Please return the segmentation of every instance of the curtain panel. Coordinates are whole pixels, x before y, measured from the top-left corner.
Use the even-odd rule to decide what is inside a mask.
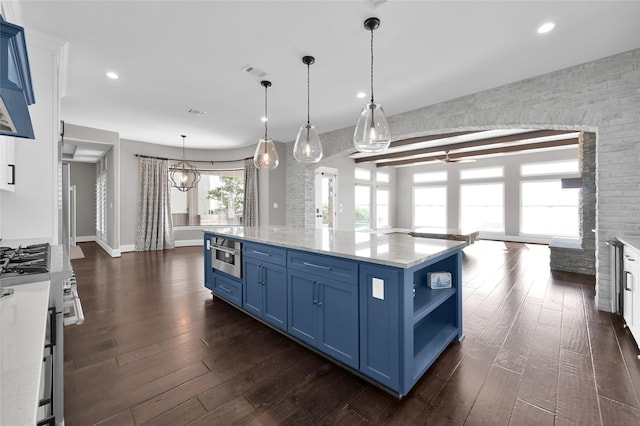
[[[168,175],[168,160],[140,157],[139,162],[139,183],[135,246],[136,251],[162,250],[175,247],[173,226],[171,216]]]
[[[258,204],[257,175],[257,169],[254,164],[253,159],[244,159],[244,180],[245,188],[244,195],[243,222],[244,226],[258,226]]]

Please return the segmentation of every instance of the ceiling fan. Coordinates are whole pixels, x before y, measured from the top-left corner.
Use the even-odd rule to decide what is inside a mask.
[[[473,159],[464,159],[462,158],[458,159],[454,158],[450,158],[449,154],[449,150],[445,150],[445,158],[441,160],[437,160],[440,162],[445,164],[450,163],[455,163],[460,162],[458,163],[470,162],[474,162],[477,160]]]

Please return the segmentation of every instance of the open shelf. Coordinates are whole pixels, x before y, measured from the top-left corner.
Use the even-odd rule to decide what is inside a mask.
[[[432,289],[422,286],[417,286],[414,301],[414,324],[416,324],[425,317],[430,314],[433,310],[437,308],[448,299],[456,294],[456,288],[436,289]]]
[[[417,380],[438,357],[455,337],[459,331],[454,324],[437,321],[429,321],[422,324],[414,329],[414,364],[413,379]]]

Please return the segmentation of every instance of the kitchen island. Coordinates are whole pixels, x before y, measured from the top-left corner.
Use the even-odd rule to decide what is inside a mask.
[[[261,321],[398,397],[405,396],[450,343],[463,338],[461,302],[461,251],[466,242],[412,237],[405,234],[379,234],[284,227],[231,227],[205,230],[205,285],[216,296],[234,305]],[[241,274],[230,274],[214,266],[222,261],[241,264]],[[242,249],[228,250],[230,241]],[[436,284],[436,277],[443,279]]]

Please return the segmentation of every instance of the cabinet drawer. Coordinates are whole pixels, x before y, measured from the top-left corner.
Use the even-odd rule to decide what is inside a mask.
[[[214,273],[213,276],[213,292],[218,295],[235,304],[241,307],[242,305],[242,284],[234,281],[220,274]]]
[[[357,285],[358,281],[358,265],[356,261],[351,261],[335,258],[335,257],[296,251],[294,250],[288,250],[288,267],[302,272],[311,273],[346,282],[353,285]]]
[[[266,261],[284,266],[286,265],[286,255],[287,251],[286,249],[273,246],[244,242],[243,248],[243,252],[245,256]]]

